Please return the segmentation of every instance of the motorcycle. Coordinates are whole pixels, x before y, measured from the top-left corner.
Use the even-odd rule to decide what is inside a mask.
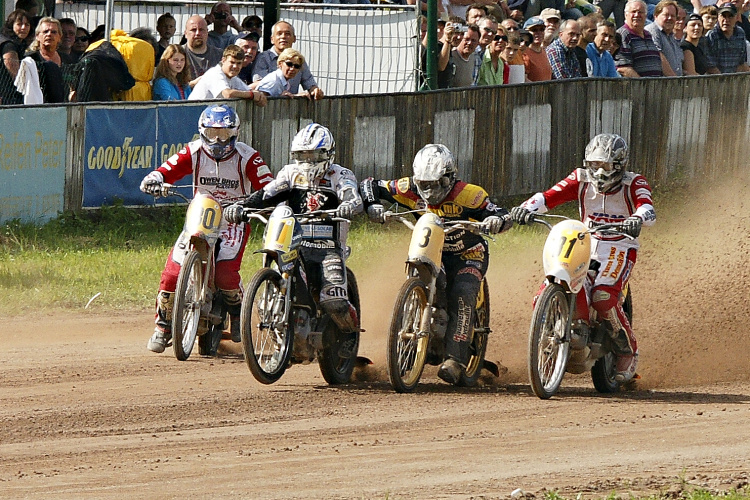
[[[412,232],[406,265],[407,278],[397,294],[388,335],[387,365],[390,383],[396,392],[405,393],[413,391],[420,380],[425,364],[440,365],[445,359],[445,342],[447,315],[443,309],[439,315],[435,304],[437,296],[438,278],[441,271],[442,251],[446,233],[462,229],[477,234],[487,235],[486,226],[483,222],[461,221],[444,221],[434,213],[416,210],[398,213],[388,212],[384,214],[386,220],[394,219],[406,225]],[[459,382],[460,386],[473,386],[477,381],[483,367],[499,377],[499,370],[496,365],[484,359],[490,332],[489,323],[490,306],[488,285],[485,277],[479,289],[474,314],[474,322],[470,339],[470,357],[466,369]],[[411,213],[423,213],[415,224],[402,215]]]
[[[533,392],[541,399],[549,399],[558,391],[565,373],[581,374],[589,370],[596,390],[602,393],[612,393],[619,390],[621,384],[615,380],[616,368],[615,346],[610,326],[607,321],[599,321],[595,310],[589,306],[589,321],[574,321],[577,294],[588,280],[592,284],[598,273],[600,262],[591,259],[591,235],[595,233],[626,235],[620,231],[620,223],[608,223],[589,228],[580,221],[557,215],[545,214],[531,214],[528,221],[544,225],[550,230],[545,243],[543,253],[543,265],[546,278],[541,291],[536,298],[529,333],[528,372]],[[632,323],[632,298],[628,285],[623,290],[620,300],[628,319]],[[565,220],[553,225],[542,218],[561,218]]]
[[[215,259],[215,251],[222,219],[222,204],[210,195],[197,192],[191,200],[177,191],[175,186],[164,183],[160,196],[178,196],[189,203],[182,234],[173,253],[173,258],[182,260],[175,291],[172,318],[172,344],[175,357],[182,362],[188,359],[198,338],[199,354],[209,356],[215,356],[224,331],[228,326],[228,311],[214,283]]]
[[[335,210],[322,210],[301,214],[294,214],[289,206],[281,205],[276,207],[267,219],[258,210],[246,209],[246,217],[266,224],[263,248],[254,253],[262,253],[262,266],[251,279],[243,299],[241,311],[241,329],[242,345],[246,362],[255,379],[264,384],[271,384],[277,381],[291,364],[307,364],[317,359],[322,374],[327,383],[335,385],[349,382],[355,366],[362,363],[369,364],[369,360],[357,356],[361,330],[351,333],[343,333],[329,316],[320,308],[318,285],[308,279],[307,265],[300,250],[302,239],[330,233],[332,222],[350,223],[348,219],[334,217]],[[347,266],[346,271],[348,297],[360,318],[359,291],[354,273]]]

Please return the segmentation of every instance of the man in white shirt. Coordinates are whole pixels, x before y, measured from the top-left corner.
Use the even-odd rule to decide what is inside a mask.
[[[238,98],[251,99],[259,106],[265,106],[267,102],[266,96],[261,92],[254,92],[238,77],[245,55],[243,49],[235,45],[229,45],[224,51],[220,64],[211,68],[201,77],[189,96],[189,100],[222,99]]]

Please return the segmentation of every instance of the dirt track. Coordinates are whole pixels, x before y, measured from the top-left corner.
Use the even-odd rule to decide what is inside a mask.
[[[339,389],[326,386],[316,365],[293,366],[275,386],[257,384],[231,342],[222,356],[214,359],[194,355],[186,362],[177,362],[170,350],[159,356],[144,349],[152,325],[148,311],[109,313],[89,310],[3,320],[0,341],[0,498],[167,498],[354,498],[358,499],[507,498],[516,487],[539,496],[546,490],[557,490],[567,497],[672,492],[693,485],[721,491],[746,486],[750,480],[750,345],[746,326],[750,312],[747,290],[750,206],[714,189],[709,197],[694,193],[661,212],[657,227],[645,231],[634,279],[636,328],[641,348],[640,380],[631,390],[607,397],[595,392],[588,376],[567,377],[558,396],[545,402],[531,395],[525,375],[526,332],[530,313],[529,301],[539,282],[538,256],[493,254],[490,276],[493,310],[489,357],[507,369],[499,379],[488,376],[477,389],[455,389],[440,382],[429,368],[416,394],[398,395],[392,391],[383,372],[384,328],[401,274],[400,264],[389,274],[359,273],[365,330],[360,353],[376,361],[370,369],[358,372],[358,381]]]

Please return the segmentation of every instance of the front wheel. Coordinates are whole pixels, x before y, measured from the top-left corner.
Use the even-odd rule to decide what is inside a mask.
[[[466,370],[459,381],[459,386],[469,387],[474,386],[480,377],[484,362],[490,330],[489,325],[490,309],[488,284],[485,279],[481,283],[481,288],[477,298],[477,306],[474,312],[474,329],[472,341],[470,348],[470,355]]]
[[[321,372],[327,383],[331,385],[345,384],[349,382],[356,364],[360,335],[359,331],[343,334],[332,320],[323,333],[323,348],[320,353],[318,361]],[[347,290],[349,301],[354,307],[360,323],[357,327],[361,325],[360,304],[359,293],[356,278],[350,269],[346,267],[347,279]]]
[[[277,271],[269,268],[261,268],[253,277],[248,286],[248,292],[244,295],[241,310],[241,332],[242,346],[246,362],[255,379],[264,384],[272,384],[280,378],[287,368],[292,351],[293,329],[286,312],[286,296],[281,292],[282,278]]]
[[[201,292],[203,280],[203,264],[198,251],[192,250],[186,256],[183,262],[179,273],[175,292],[172,319],[173,343],[173,350],[176,358],[181,361],[187,360],[191,353],[196,339],[201,309]]]
[[[569,344],[567,332],[570,312],[568,298],[563,287],[555,282],[546,286],[538,298],[533,313],[529,336],[528,373],[533,392],[541,399],[548,399],[556,393],[562,381],[565,372],[569,351]]]
[[[419,380],[424,368],[429,341],[429,333],[421,330],[422,317],[429,305],[427,301],[427,289],[424,283],[416,277],[411,277],[404,283],[398,293],[392,316],[388,339],[388,347],[387,364],[390,383],[397,392],[404,393],[413,391]]]

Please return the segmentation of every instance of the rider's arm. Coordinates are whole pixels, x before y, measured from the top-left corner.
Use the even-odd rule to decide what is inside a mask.
[[[259,190],[274,179],[272,172],[258,152],[249,146],[243,143],[237,143],[237,149],[243,154],[243,158],[248,158],[245,162],[243,170],[245,178],[249,181],[253,191]]]
[[[567,202],[577,200],[581,181],[580,177],[582,169],[576,169],[567,177],[559,182],[553,187],[542,193],[537,193],[526,201],[521,206],[532,212],[541,213],[545,213],[550,209]]]
[[[369,207],[370,205],[382,203],[384,201],[390,204],[397,204],[409,209],[415,208],[420,199],[418,195],[411,188],[411,181],[409,177],[405,177],[397,180],[376,180],[372,178],[368,178],[362,181],[360,185],[360,192],[365,208]]]
[[[634,202],[636,209],[632,215],[640,218],[645,226],[650,226],[654,224],[656,219],[656,215],[651,194],[651,189],[646,180],[642,175],[637,174],[633,174],[634,176],[628,187],[629,191],[630,197]]]
[[[363,212],[363,200],[359,193],[356,177],[351,171],[342,167],[340,170],[340,177],[336,187],[338,199],[339,199],[340,203],[351,203],[354,215]]]
[[[162,174],[164,182],[172,184],[193,172],[194,159],[200,153],[201,143],[199,139],[188,144],[179,151],[173,155],[156,170]]]

